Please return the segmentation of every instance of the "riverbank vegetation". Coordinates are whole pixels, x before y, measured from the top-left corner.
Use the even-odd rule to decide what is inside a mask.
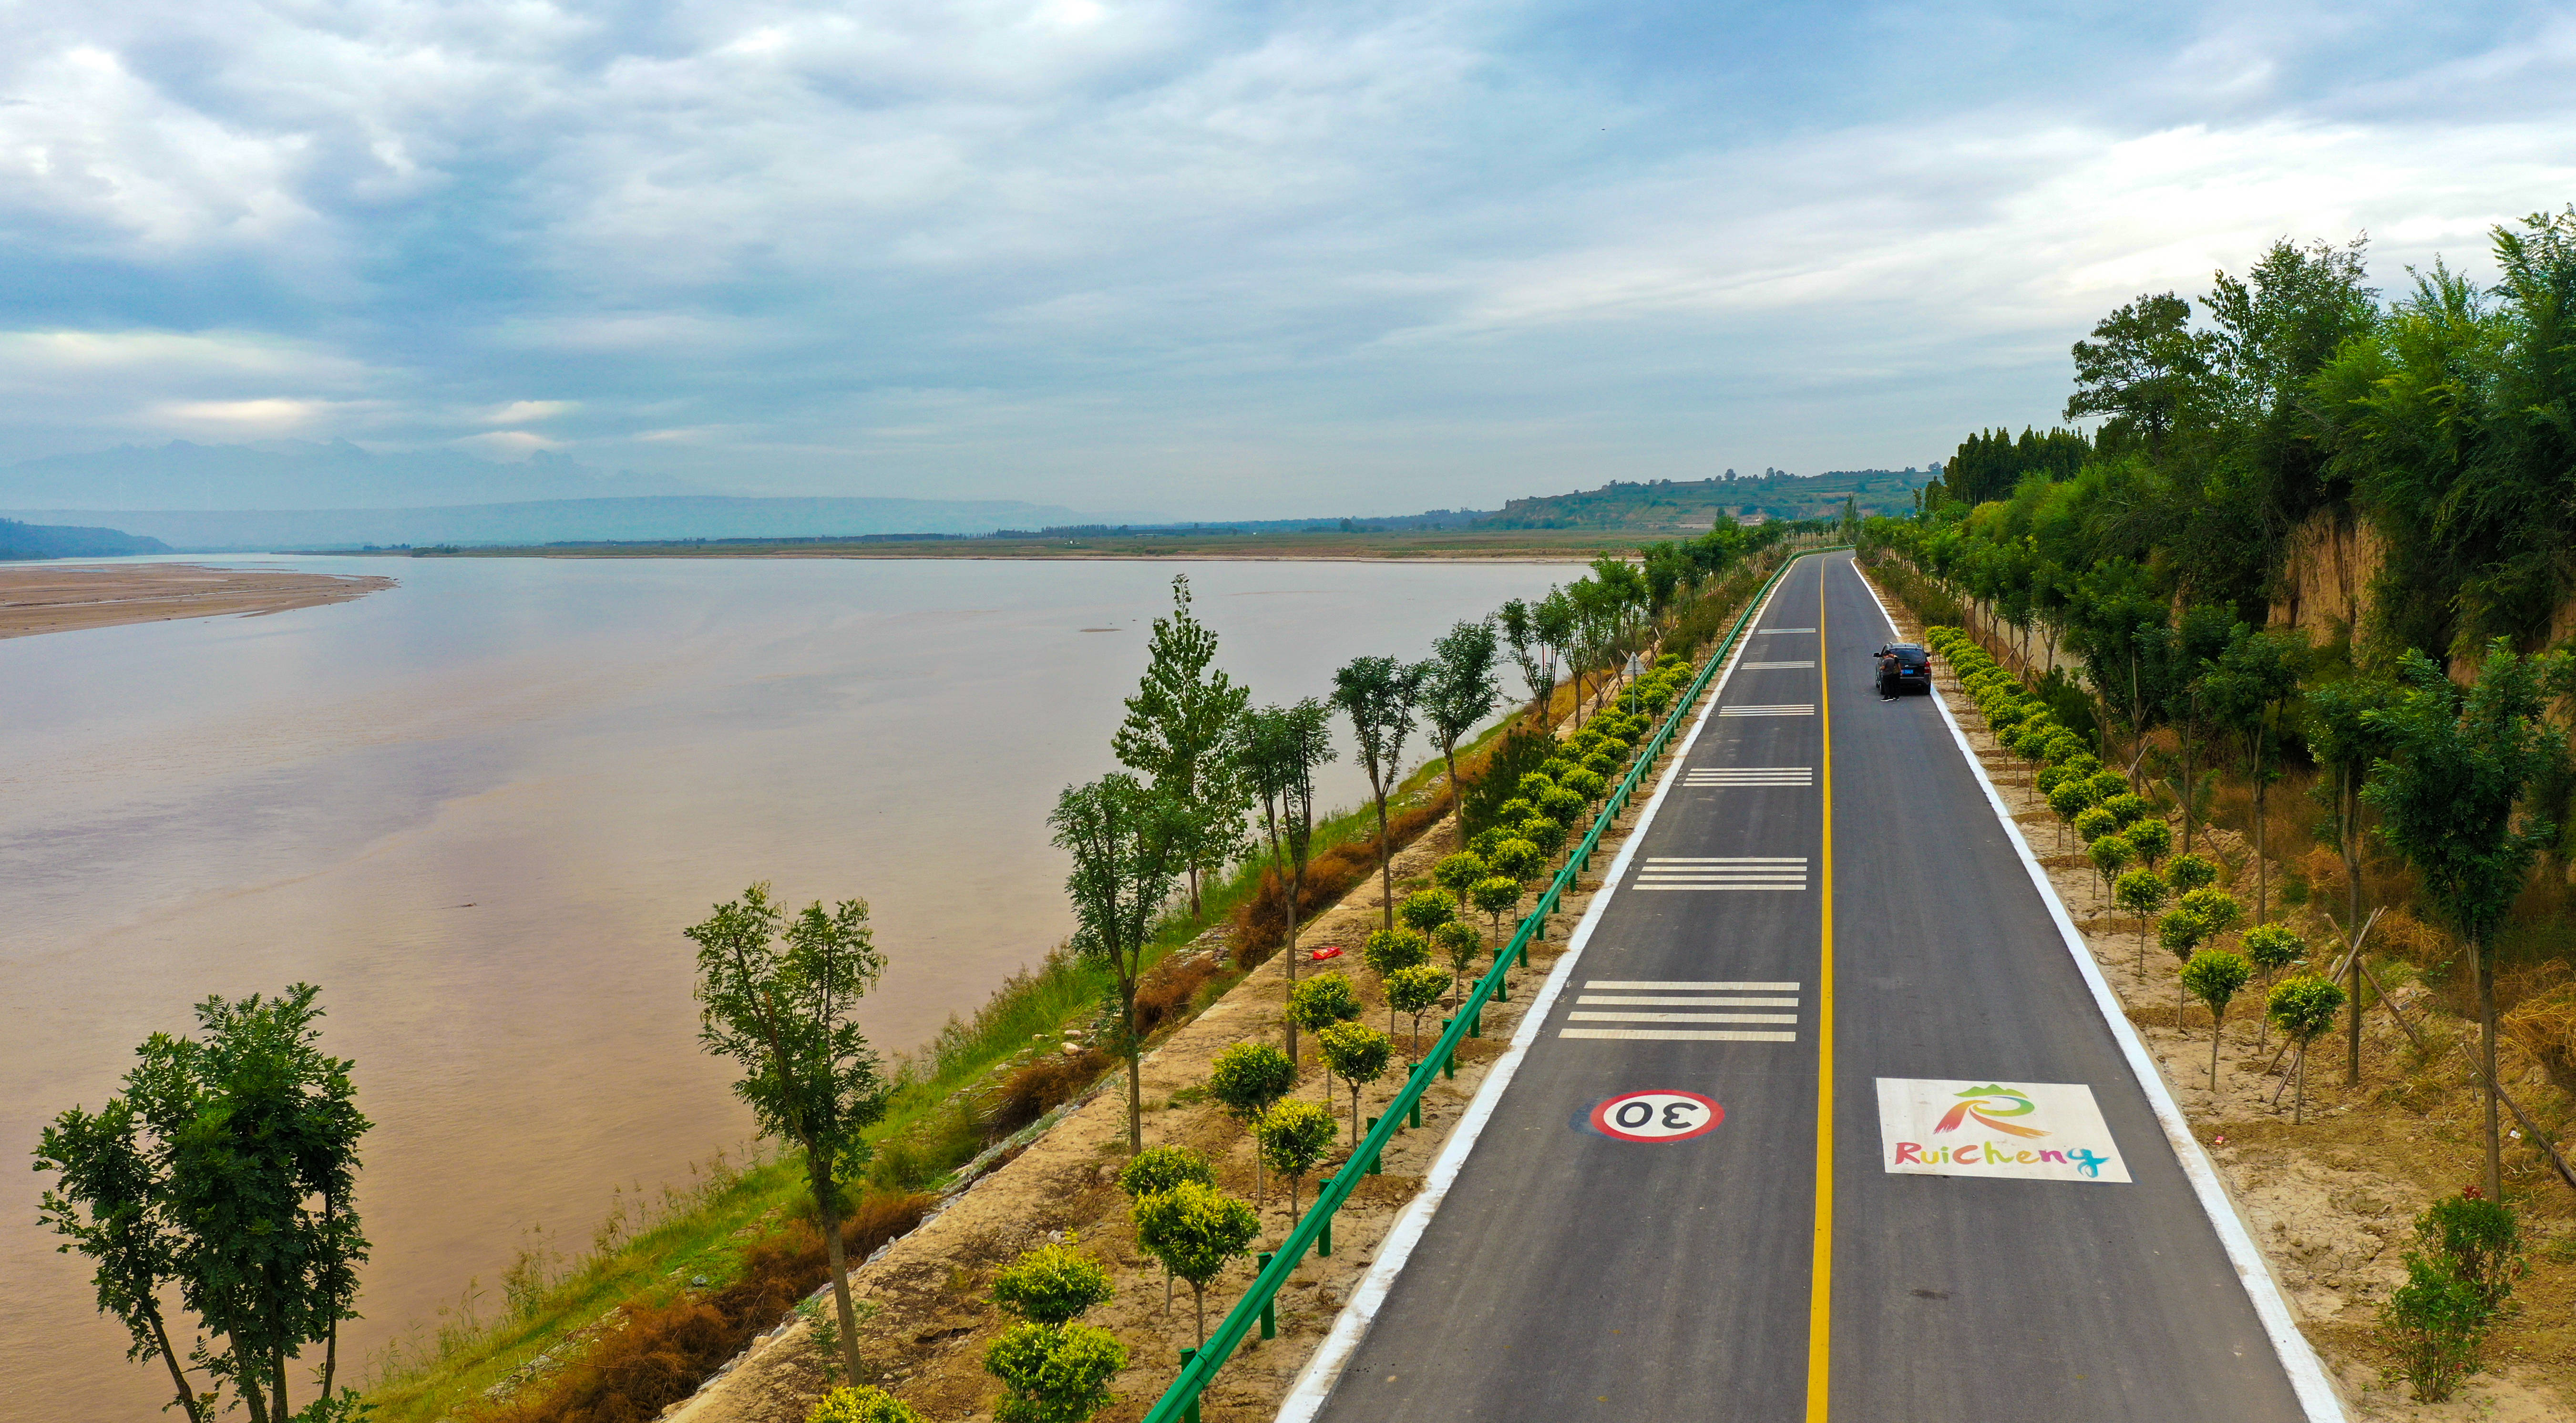
[[[2305,1054],[2259,1051],[2273,1026],[2305,1045],[2342,1038],[2340,1112],[2400,1112],[2466,1127],[2448,1191],[2557,1226],[2555,1251],[2576,1250],[2576,1183],[2563,1158],[2576,1099],[2576,657],[2576,518],[2564,494],[2576,472],[2576,208],[2493,232],[2500,282],[2485,290],[2439,263],[2386,303],[2369,286],[2363,244],[2277,244],[2241,278],[2222,273],[2198,308],[2176,294],[2145,295],[2107,316],[2074,350],[2077,388],[2064,413],[2097,429],[1972,434],[1912,517],[1866,520],[1859,541],[1877,582],[1920,616],[2003,746],[2031,762],[2034,811],[2065,821],[2116,903],[2162,942],[2211,1012],[2213,1055],[2227,998],[2243,984],[2266,1000],[2244,1025],[2268,1071],[2297,1079],[2283,1112],[2302,1115]],[[2427,1399],[2447,1393],[2502,1306],[2468,1307],[2442,1251],[2414,1256],[2379,1337]],[[2364,1019],[2398,998],[2435,1014],[2429,1036],[2464,1045],[2463,1063],[2407,1028],[2415,1056],[2365,1084]],[[2151,822],[2153,853],[2130,843]]]

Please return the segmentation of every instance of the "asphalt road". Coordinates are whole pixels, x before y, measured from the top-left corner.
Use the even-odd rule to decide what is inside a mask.
[[[1798,562],[1773,597],[1539,1035],[1322,1414],[1328,1420],[1909,1420],[2268,1421],[2303,1417],[2271,1344],[2031,882],[1929,698],[1878,699],[1870,656],[1891,632],[1845,555]],[[1889,1173],[1883,1166],[1878,1078],[2087,1085],[2132,1179],[2125,1183]],[[1601,1132],[1590,1116],[1604,1101],[1646,1090],[1699,1094],[1723,1109],[1716,1126],[1688,1139],[1634,1143]],[[1831,1323],[1820,1341],[1809,1324],[1820,1303]]]

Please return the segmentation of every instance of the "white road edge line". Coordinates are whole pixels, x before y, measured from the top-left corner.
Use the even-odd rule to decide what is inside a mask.
[[[2310,1423],[2348,1423],[2342,1399],[2313,1348],[2299,1330],[2292,1311],[2264,1257],[2134,1029],[2114,991],[2109,988],[2053,886],[1940,692],[1929,691],[1959,750],[2042,898],[2097,1007],[2149,1102],[2167,1140],[2230,1259]],[[1894,634],[1902,635],[1877,593],[1855,565],[1854,571]]]
[[[1571,935],[1567,947],[1532,1000],[1509,1046],[1497,1059],[1444,1146],[1427,1171],[1423,1189],[1397,1218],[1325,1339],[1294,1380],[1277,1416],[1278,1423],[1311,1423],[1328,1400],[1473,1147],[1572,974],[1655,815],[1674,786],[1693,746],[1721,702],[1726,684],[1750,643],[1750,628],[1709,690],[1707,703],[1680,746],[1671,752],[1666,771],[1602,880],[1602,886]],[[1754,623],[1787,580],[1783,576],[1748,621]]]

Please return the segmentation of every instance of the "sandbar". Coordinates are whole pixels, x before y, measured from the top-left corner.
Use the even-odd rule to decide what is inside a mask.
[[[127,565],[54,565],[0,568],[0,639],[143,622],[232,615],[254,616],[351,600],[395,584],[394,578],[368,575],[331,575],[284,570],[226,569],[196,565],[155,563]]]

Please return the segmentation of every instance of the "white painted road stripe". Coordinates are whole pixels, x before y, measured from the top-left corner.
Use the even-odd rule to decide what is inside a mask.
[[[1798,982],[1726,982],[1587,980],[1584,987],[1588,989],[1642,991],[1669,990],[1694,990],[1773,992],[1792,992],[1801,988]]]
[[[1568,1015],[1570,1021],[1663,1023],[1768,1023],[1793,1024],[1798,1020],[1796,1014],[1627,1012],[1588,1012],[1576,1011]]]
[[[1751,662],[1742,664],[1743,670],[1778,670],[1813,669],[1817,664],[1812,660],[1797,661]]]
[[[1790,892],[1803,891],[1809,887],[1803,882],[1791,883],[1681,883],[1654,881],[1640,881],[1631,885],[1632,889],[1640,891],[1685,892],[1746,892],[1757,891]]]
[[[1648,857],[1646,863],[1651,866],[1656,865],[1805,865],[1807,861],[1805,857]]]
[[[1769,628],[1760,630],[1756,635],[1767,634],[1812,634],[1817,630],[1813,628]]]
[[[1582,1005],[1629,1006],[1755,1007],[1782,1007],[1793,1008],[1799,1006],[1796,998],[1683,997],[1675,996],[1627,996],[1582,994],[1575,1001]]]
[[[1796,1034],[1791,1031],[1776,1031],[1720,1029],[1583,1028],[1568,1028],[1560,1030],[1559,1037],[1573,1039],[1795,1042]]]
[[[1803,705],[1780,704],[1776,705],[1751,705],[1720,707],[1718,715],[1730,717],[1767,716],[1806,716],[1816,714],[1813,704]]]

